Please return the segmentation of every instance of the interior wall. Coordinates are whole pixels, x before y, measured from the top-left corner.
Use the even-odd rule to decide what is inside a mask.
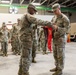
[[[24,15],[22,14],[12,14],[4,13],[0,13],[0,27],[1,27],[3,22],[4,22],[9,25],[15,23],[17,23],[17,19],[22,17]],[[50,15],[35,15],[36,18],[47,21],[51,21],[52,17],[54,16],[52,15],[48,16]]]
[[[49,13],[44,10],[38,10],[38,15],[53,15],[53,13]],[[2,7],[1,5],[0,9],[0,13],[9,13],[9,7]],[[71,14],[70,19],[71,23],[75,23],[76,21],[76,13],[72,13],[72,16]],[[18,8],[18,14],[22,14],[27,13],[27,9],[25,8]],[[68,13],[67,16],[69,17]]]

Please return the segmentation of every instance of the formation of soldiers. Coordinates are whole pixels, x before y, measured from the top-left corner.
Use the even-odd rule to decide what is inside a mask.
[[[17,23],[12,24],[12,29],[8,29],[6,23],[4,22],[2,23],[2,27],[0,29],[0,38],[1,48],[1,52],[3,56],[8,56],[8,52],[7,54],[8,50],[8,44],[11,43],[11,51],[12,51],[14,55],[20,55],[21,53],[21,49],[20,48],[21,46],[19,36],[20,24],[20,20],[18,17],[17,22]],[[37,50],[40,51],[42,50],[44,55],[45,53],[46,55],[45,49],[46,51],[45,43],[46,45],[45,38],[44,39],[42,38],[46,36],[42,33],[44,33],[44,30],[40,28],[37,28],[37,26],[33,25],[32,30],[33,28],[33,33],[32,31],[33,35],[32,38],[33,36],[32,41],[33,41],[32,48],[32,62],[35,63],[36,63],[35,56],[36,58],[36,52]],[[40,47],[37,45],[40,44]],[[39,34],[37,33],[40,32]],[[39,41],[38,39],[39,36]],[[42,45],[43,44],[45,45]]]

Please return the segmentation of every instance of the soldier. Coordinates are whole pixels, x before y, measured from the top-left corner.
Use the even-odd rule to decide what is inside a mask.
[[[64,66],[64,61],[65,53],[64,55],[65,47],[65,34],[67,33],[70,26],[69,27],[70,22],[69,24],[69,18],[68,20],[67,16],[65,16],[62,12],[61,14],[60,5],[58,4],[59,3],[55,4],[52,6],[53,12],[55,15],[52,20],[52,23],[57,25],[57,29],[55,30],[53,30],[53,53],[55,61],[55,65],[56,67],[55,68],[50,70],[52,72],[56,72],[52,75],[62,75],[62,73]]]
[[[45,53],[46,55],[46,49],[47,51],[46,44],[46,39],[44,29],[44,27],[42,27],[42,29],[40,33],[40,45],[44,55]]]
[[[27,9],[29,14],[25,14],[21,19],[21,28],[19,34],[20,32],[19,37],[20,35],[21,48],[21,52],[22,50],[21,54],[22,52],[21,56],[19,70],[18,75],[29,75],[29,71],[28,73],[29,69],[29,67],[31,62],[31,58],[32,48],[32,26],[31,28],[32,24],[40,25],[38,26],[42,25],[43,26],[48,26],[54,28],[55,29],[58,27],[56,25],[52,25],[51,22],[39,20],[36,18],[32,16],[32,15],[36,13],[37,11],[34,5],[30,4],[29,5]]]
[[[48,33],[48,29],[45,27],[43,27],[45,40],[45,50],[43,50],[43,54],[47,54],[47,51],[46,53],[47,49],[47,45]]]
[[[37,30],[37,40],[38,38],[37,43],[37,48],[39,52],[40,50],[40,32],[41,30],[40,29],[42,28],[38,27]]]
[[[1,41],[0,41],[1,43],[1,52],[3,47],[2,46],[3,46]],[[3,27],[5,24],[5,22],[3,22],[2,25]],[[1,39],[2,36],[2,32],[0,37]],[[0,29],[1,32],[2,28],[2,26]]]
[[[17,21],[18,23],[13,24],[13,26],[11,27],[13,27],[11,31],[11,39],[12,51],[14,51],[14,54],[16,54],[20,55],[20,47],[19,36],[18,36],[20,28],[20,19],[17,19]]]
[[[36,55],[37,46],[37,42],[36,35],[37,25],[33,24],[36,26],[33,26],[33,30],[32,34],[33,32],[32,36],[33,34],[33,38],[32,51],[32,63],[36,63],[35,59]]]
[[[1,41],[2,47],[3,48],[1,48],[3,52],[3,56],[7,56],[8,45],[9,37],[10,39],[10,34],[5,24],[4,23],[0,32],[1,33],[2,33]]]

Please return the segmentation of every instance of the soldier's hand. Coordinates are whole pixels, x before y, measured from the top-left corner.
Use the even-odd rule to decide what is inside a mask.
[[[57,25],[53,25],[55,31],[56,29],[57,31],[58,27]]]

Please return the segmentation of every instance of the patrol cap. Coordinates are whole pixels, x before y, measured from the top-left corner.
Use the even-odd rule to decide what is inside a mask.
[[[60,4],[56,3],[57,4],[52,5],[52,11],[54,11],[58,8],[60,8]]]
[[[36,11],[34,12],[37,12],[36,8],[33,4],[29,4],[28,7],[28,8],[32,8]]]

